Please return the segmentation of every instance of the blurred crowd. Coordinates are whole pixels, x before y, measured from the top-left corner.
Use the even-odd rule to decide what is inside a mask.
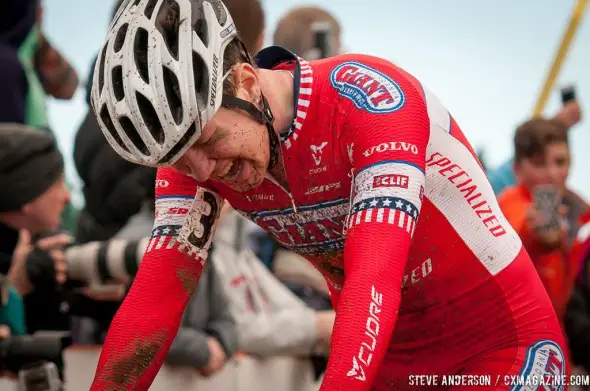
[[[23,381],[42,376],[57,383],[63,380],[63,349],[72,344],[101,345],[113,317],[132,282],[151,234],[153,222],[155,169],[137,166],[121,159],[106,143],[87,98],[88,110],[75,136],[74,165],[83,183],[84,207],[77,211],[70,202],[70,188],[64,176],[64,161],[48,119],[46,101],[48,95],[69,101],[79,87],[80,79],[87,80],[86,91],[90,92],[94,62],[86,76],[81,78],[59,51],[49,42],[43,31],[43,10],[40,0],[6,0],[0,18],[0,369],[7,377],[21,372]],[[192,367],[205,377],[215,374],[237,353],[263,357],[287,355],[309,358],[319,379],[325,368],[335,316],[322,275],[306,262],[225,205],[210,257],[167,358],[168,365]],[[569,341],[569,360],[590,373],[590,213],[588,203],[566,185],[572,160],[568,136],[583,117],[574,92],[564,96],[561,110],[550,118],[533,118],[516,127],[513,140],[514,156],[493,170],[485,166],[504,215],[518,232],[537,269]],[[273,35],[273,43],[287,48],[309,61],[339,54],[341,25],[333,15],[318,7],[298,7],[282,16]],[[260,0],[224,0],[249,51],[255,53],[263,46],[266,18]]]

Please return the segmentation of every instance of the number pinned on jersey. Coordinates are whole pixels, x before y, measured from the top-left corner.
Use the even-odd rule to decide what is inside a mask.
[[[183,225],[180,231],[179,239],[180,243],[199,253],[203,253],[201,258],[205,259],[206,253],[210,246],[223,203],[223,199],[217,194],[203,188],[199,188],[194,201]]]

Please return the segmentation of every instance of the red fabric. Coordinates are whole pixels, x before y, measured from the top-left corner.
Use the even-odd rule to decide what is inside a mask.
[[[334,328],[329,362],[320,391],[335,391],[348,390],[363,391],[371,389],[374,379],[386,353],[394,330],[400,305],[402,280],[411,244],[412,227],[416,225],[417,215],[393,210],[383,211],[383,220],[387,220],[391,213],[396,221],[403,220],[406,225],[377,222],[378,209],[363,209],[356,211],[352,211],[344,251],[344,268],[346,272],[346,280],[340,293],[337,318]],[[413,176],[409,176],[407,188],[404,192],[405,178],[400,183],[399,197],[407,201],[420,199],[420,190],[424,183],[425,158],[430,124],[426,108],[418,91],[402,74],[390,73],[400,85],[406,95],[407,102],[401,110],[392,113],[371,116],[362,111],[351,111],[347,119],[348,132],[344,135],[349,145],[354,145],[352,160],[356,178],[361,178],[360,173],[367,172],[380,163],[393,162],[388,167],[408,167]],[[363,153],[383,143],[388,144],[392,141],[404,142],[417,148],[404,149],[375,152],[369,156]],[[383,174],[390,184],[402,177],[401,170],[396,177],[388,174],[397,174],[384,167]],[[363,199],[364,183],[355,184],[359,199]],[[364,201],[369,205],[377,199],[371,198]],[[358,218],[361,224],[355,224]]]
[[[478,364],[480,356],[509,348],[528,349],[540,340],[563,345],[561,333],[548,297],[521,241],[502,214],[487,178],[469,143],[448,111],[414,78],[385,60],[354,54],[335,57],[312,64],[299,59],[294,126],[283,136],[282,153],[288,185],[287,191],[268,178],[259,187],[243,193],[217,182],[206,182],[201,189],[216,189],[234,208],[274,236],[279,243],[307,258],[326,277],[337,313],[329,361],[321,391],[356,391],[401,389],[408,386],[410,374],[458,374],[467,366]],[[96,382],[108,379],[122,360],[118,349],[137,346],[135,335],[166,326],[169,337],[175,332],[186,298],[176,299],[180,283],[174,279],[174,268],[190,263],[185,257],[156,246],[153,253],[165,252],[165,257],[145,255],[149,265],[119,314],[107,341]],[[159,344],[156,363],[143,372],[128,366],[125,386],[136,380],[144,391],[152,380],[168,344]],[[184,186],[177,194],[195,195],[195,182],[170,177],[170,186]],[[499,356],[499,366],[512,365],[516,357]],[[161,274],[172,288],[154,285]],[[202,203],[202,193],[196,193],[195,202]],[[143,325],[145,317],[156,325]],[[559,362],[566,363],[560,352]],[[194,276],[201,268],[194,266]]]
[[[110,327],[99,361],[95,378],[90,391],[121,390],[143,391],[148,389],[159,370],[178,329],[184,309],[202,271],[201,261],[180,251],[179,244],[173,235],[178,232],[170,227],[169,236],[153,236],[132,286]],[[194,196],[196,187],[194,181],[169,169],[160,169],[157,175],[156,197],[174,196],[178,197],[187,196],[185,207],[177,202],[171,213],[186,214]],[[159,234],[156,228],[154,235]]]

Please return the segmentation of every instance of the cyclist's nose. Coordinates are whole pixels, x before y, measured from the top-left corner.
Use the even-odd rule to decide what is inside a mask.
[[[210,179],[215,167],[215,160],[211,159],[204,153],[196,148],[190,148],[174,165],[175,169],[193,177],[198,181],[205,182]]]

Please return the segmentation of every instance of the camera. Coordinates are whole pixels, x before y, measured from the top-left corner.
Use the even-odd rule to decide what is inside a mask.
[[[19,373],[19,391],[63,391],[62,382],[57,368],[55,364],[51,362],[40,362],[23,368]]]
[[[18,373],[22,370],[26,379],[39,377],[35,373],[35,369],[45,366],[44,368],[47,369],[46,363],[54,363],[57,373],[61,376],[62,374],[60,369],[63,368],[63,360],[62,356],[63,350],[72,344],[72,339],[69,332],[38,332],[32,335],[20,336],[12,336],[0,339],[0,369],[9,371],[14,373]]]
[[[312,24],[311,28],[313,36],[313,48],[306,56],[308,60],[317,60],[327,58],[335,55],[333,48],[333,36],[332,25],[326,21],[320,21]]]

